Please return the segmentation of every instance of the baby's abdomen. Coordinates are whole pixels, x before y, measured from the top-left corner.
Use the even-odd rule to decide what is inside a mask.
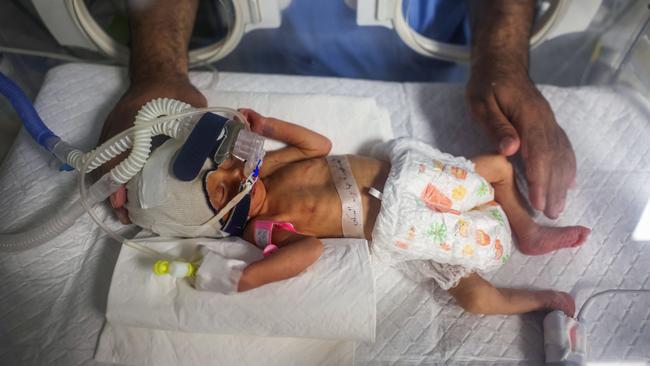
[[[294,217],[296,228],[303,233],[320,237],[342,237],[341,216],[342,214],[340,202],[336,189],[332,186],[313,186],[298,194],[296,198],[296,206],[290,211],[296,213]]]

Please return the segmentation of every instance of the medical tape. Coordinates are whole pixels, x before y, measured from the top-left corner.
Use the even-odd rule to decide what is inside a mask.
[[[262,250],[265,257],[278,250],[278,246],[272,242],[272,238],[273,228],[276,227],[280,229],[296,233],[294,226],[289,222],[266,220],[257,220],[254,224],[254,236],[255,244]]]
[[[347,156],[328,156],[326,158],[334,183],[342,205],[342,229],[344,237],[355,238],[365,238],[363,224],[363,216],[361,196],[357,183],[353,175]]]

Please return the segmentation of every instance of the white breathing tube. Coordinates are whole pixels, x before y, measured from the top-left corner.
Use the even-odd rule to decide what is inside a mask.
[[[103,201],[140,171],[149,157],[151,150],[151,137],[164,134],[173,138],[186,138],[193,128],[195,120],[190,118],[208,112],[215,112],[230,115],[247,125],[245,117],[236,110],[223,107],[213,107],[194,109],[188,104],[174,100],[160,98],[145,104],[138,113],[133,127],[113,137],[89,153],[83,153],[58,138],[51,142],[54,154],[62,161],[67,163],[79,171],[79,182],[80,198],[59,212],[61,213],[51,218],[42,225],[20,233],[0,234],[0,252],[16,252],[34,248],[54,238],[71,226],[85,211],[89,213],[93,220],[113,238],[127,245],[140,247],[137,249],[152,255],[161,256],[160,254],[148,248],[136,245],[108,227],[96,214],[91,207]],[[85,183],[85,175],[132,147],[132,151],[126,159],[88,188]]]

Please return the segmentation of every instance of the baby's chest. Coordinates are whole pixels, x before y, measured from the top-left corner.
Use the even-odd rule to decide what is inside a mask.
[[[318,237],[325,236],[333,236],[340,231],[341,219],[341,204],[336,190],[333,186],[323,185],[286,185],[276,197],[279,203],[279,216],[282,220],[291,222],[299,232],[309,235],[313,235]]]
[[[323,185],[288,185],[283,187],[281,191],[277,193],[275,197],[279,201],[283,211],[293,218],[299,217],[307,220],[311,220],[317,218],[326,218],[337,213],[335,209],[340,206],[340,201],[336,190],[333,186]]]
[[[321,201],[331,199],[332,193],[336,194],[336,192],[328,166],[324,161],[313,159],[312,160],[298,163],[290,164],[277,171],[270,177],[266,181],[267,186],[270,193],[277,197],[283,197],[283,199],[290,202],[294,205],[300,205],[301,202],[308,201],[306,202]]]
[[[279,216],[292,222],[300,232],[315,235],[332,235],[331,230],[340,230],[340,221],[341,213],[340,200],[326,162],[322,159],[289,165],[274,174],[268,181],[268,190],[277,204],[277,212]]]

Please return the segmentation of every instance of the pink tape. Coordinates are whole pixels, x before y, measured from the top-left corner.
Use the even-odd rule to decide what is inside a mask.
[[[287,222],[267,220],[257,220],[254,224],[254,234],[255,244],[261,249],[263,249],[263,253],[265,257],[269,255],[278,249],[276,245],[272,243],[272,233],[274,227],[296,233],[295,227],[291,223]]]

